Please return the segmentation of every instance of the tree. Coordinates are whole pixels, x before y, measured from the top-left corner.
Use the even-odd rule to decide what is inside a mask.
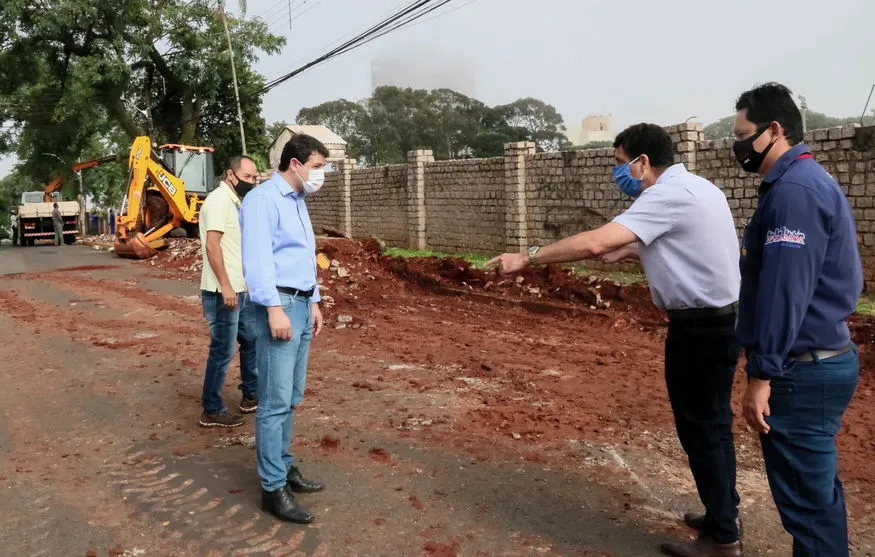
[[[553,107],[532,99],[520,101],[514,108],[500,107],[492,108],[477,100],[447,88],[430,91],[389,87],[378,87],[371,98],[358,102],[341,99],[302,109],[296,118],[299,123],[326,125],[347,141],[349,154],[367,165],[405,163],[408,151],[424,147],[431,148],[437,160],[502,156],[504,143],[528,140],[540,141],[542,146],[560,148],[569,145],[558,127],[562,120]],[[508,122],[508,117],[515,118],[513,123]]]
[[[0,137],[0,149],[16,151],[24,172],[36,177],[46,177],[57,162],[46,161],[41,152],[51,152],[66,160],[79,160],[94,137],[107,136],[122,129],[129,140],[139,134],[150,134],[156,142],[212,144],[220,161],[240,151],[230,67],[223,27],[212,1],[160,0],[121,0],[111,3],[94,0],[58,0],[49,6],[40,1],[6,0],[0,7],[0,103],[0,119],[13,127]],[[260,94],[264,79],[251,68],[257,52],[276,53],[285,40],[268,32],[264,21],[227,18],[233,36],[246,40],[232,40],[247,134],[256,139],[264,136]]]
[[[822,113],[808,110],[806,113],[805,120],[807,130],[821,129],[841,126],[849,124],[856,124],[860,122],[859,116],[842,118],[829,116]],[[734,137],[735,114],[721,119],[705,127],[704,130],[706,139],[717,139],[730,138]],[[863,125],[871,125],[875,124],[875,110],[872,110],[872,116],[868,116],[863,119]]]
[[[302,109],[298,114],[296,120],[300,124],[320,124],[327,127],[347,142],[347,152],[350,157],[357,158],[363,155],[364,139],[361,135],[364,119],[366,115],[366,109],[360,104],[343,99],[327,102],[314,107]],[[278,133],[272,136],[277,137]]]
[[[26,175],[22,173],[17,166],[10,173],[0,180],[0,239],[8,238],[11,226],[11,214],[19,204],[21,197],[21,193],[27,191],[37,191],[42,190],[42,186]]]
[[[285,129],[289,125],[284,121],[279,121],[266,125],[265,130],[266,135],[265,139],[265,143],[269,146]]]
[[[562,117],[554,107],[536,99],[530,98],[525,98],[506,105],[496,107],[496,109],[510,126],[525,130],[527,140],[535,142],[541,151],[556,151],[569,148],[571,144],[565,136],[565,128]]]
[[[613,147],[613,141],[592,141],[585,144],[572,147],[573,150],[588,150],[609,148]]]
[[[733,137],[733,133],[735,121],[735,114],[721,119],[704,127],[705,138],[711,140],[729,138]]]

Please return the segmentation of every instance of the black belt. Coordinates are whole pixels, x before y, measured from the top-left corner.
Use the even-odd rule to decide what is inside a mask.
[[[287,287],[277,286],[277,292],[288,294],[292,296],[299,296],[305,298],[311,298],[315,291],[315,287],[309,290],[301,290]]]
[[[703,319],[732,315],[736,314],[738,309],[738,302],[733,303],[719,308],[697,308],[678,310],[668,310],[667,313],[670,321],[683,321]]]

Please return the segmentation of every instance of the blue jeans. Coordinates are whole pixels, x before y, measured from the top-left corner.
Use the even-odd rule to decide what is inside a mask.
[[[247,294],[237,293],[237,308],[231,309],[225,306],[222,295],[216,292],[201,291],[204,315],[209,323],[211,339],[205,374],[202,398],[203,410],[208,413],[218,413],[226,410],[221,394],[225,383],[228,366],[233,358],[238,342],[240,346],[240,360],[241,382],[239,388],[245,397],[251,399],[256,398],[258,374],[256,360],[255,305],[250,301]]]
[[[859,377],[859,362],[856,347],[847,353],[824,360],[799,363],[785,375],[771,381],[770,416],[766,418],[771,432],[760,436],[769,484],[785,530],[793,536],[793,557],[844,557],[849,556],[847,518],[842,486],[838,476],[836,437],[844,414],[853,396]]]
[[[295,407],[300,404],[304,394],[309,351],[313,333],[311,300],[280,293],[282,306],[292,325],[292,339],[288,341],[272,339],[266,307],[256,306],[257,356],[260,375],[258,383],[259,404],[256,414],[256,445],[257,465],[262,487],[266,491],[276,491],[284,486],[289,468],[294,464],[294,457],[290,452],[292,429]]]

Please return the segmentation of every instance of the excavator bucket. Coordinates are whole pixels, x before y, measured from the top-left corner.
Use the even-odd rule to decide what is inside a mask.
[[[145,236],[141,233],[137,233],[136,235],[126,239],[117,237],[114,246],[114,252],[121,257],[136,259],[146,259],[150,258],[156,254],[158,249],[165,246],[165,242],[161,239],[150,242],[146,241]]]

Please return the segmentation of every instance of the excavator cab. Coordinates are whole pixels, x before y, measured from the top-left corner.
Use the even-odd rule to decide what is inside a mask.
[[[172,144],[159,146],[159,157],[173,174],[184,182],[186,192],[195,194],[202,199],[216,187],[213,162],[214,149],[207,147],[201,147]]]

